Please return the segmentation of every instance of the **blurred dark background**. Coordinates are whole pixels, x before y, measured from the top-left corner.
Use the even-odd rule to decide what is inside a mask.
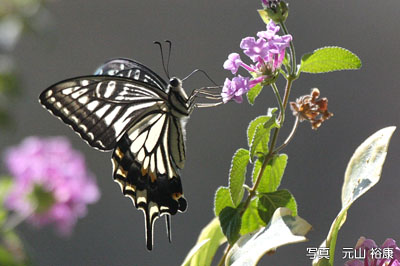
[[[40,92],[54,83],[67,78],[92,73],[102,62],[114,57],[128,57],[142,62],[163,76],[159,51],[152,41],[168,39],[174,43],[169,72],[182,78],[196,68],[203,69],[220,84],[232,74],[221,67],[230,52],[240,52],[239,43],[243,37],[253,36],[265,27],[255,10],[261,7],[260,1],[200,1],[74,0],[66,1],[58,0],[48,4],[53,31],[45,35],[24,35],[12,53],[19,69],[23,91],[21,98],[12,105],[12,113],[17,122],[12,131],[3,131],[0,143],[2,148],[19,143],[25,137],[31,135],[49,136],[64,135],[72,141],[74,147],[85,153],[89,167],[95,174],[102,193],[101,201],[89,208],[89,215],[79,221],[72,236],[61,240],[49,227],[38,231],[24,224],[19,228],[36,265],[179,265],[195,242],[200,231],[213,217],[214,193],[218,187],[226,185],[231,158],[236,149],[246,146],[246,129],[249,121],[277,105],[271,90],[265,89],[254,105],[230,103],[216,108],[195,110],[187,126],[187,162],[182,174],[185,195],[189,203],[188,212],[172,217],[173,243],[168,243],[163,218],[155,223],[155,249],[149,253],[145,247],[143,213],[136,210],[129,199],[123,197],[117,184],[112,181],[110,155],[90,148],[74,133],[40,106],[37,99]],[[399,56],[399,2],[395,0],[377,1],[370,0],[304,1],[291,0],[287,26],[293,36],[298,58],[302,54],[327,45],[335,45],[347,48],[357,54],[363,62],[362,70],[317,75],[303,74],[294,84],[291,100],[308,93],[313,86],[319,88],[323,97],[328,97],[330,110],[335,115],[317,131],[312,131],[309,124],[301,123],[294,141],[283,151],[290,156],[281,188],[289,189],[296,197],[299,215],[313,225],[308,242],[279,248],[275,254],[262,259],[259,265],[312,265],[306,254],[306,247],[318,247],[326,235],[341,206],[340,195],[346,165],[356,147],[370,135],[382,127],[399,124],[399,104],[400,92],[397,79]],[[336,265],[342,265],[341,252],[342,247],[353,247],[360,236],[372,238],[379,244],[389,237],[400,240],[398,224],[400,200],[397,193],[400,186],[399,171],[400,140],[398,130],[393,136],[381,182],[353,205],[348,214],[348,218],[338,237]],[[187,91],[210,84],[202,75],[195,75],[184,84]],[[289,116],[280,141],[289,133],[293,119]]]

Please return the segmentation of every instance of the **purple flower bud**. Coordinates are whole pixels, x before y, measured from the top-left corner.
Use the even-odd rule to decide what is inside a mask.
[[[93,175],[86,168],[85,161],[83,156],[79,152],[72,149],[67,139],[59,137],[45,139],[41,139],[36,137],[31,137],[24,140],[19,146],[13,147],[7,150],[5,158],[6,165],[10,173],[14,178],[14,185],[5,201],[6,207],[18,213],[22,216],[28,216],[27,220],[34,225],[41,226],[52,223],[54,224],[58,232],[65,235],[71,232],[78,218],[85,216],[87,211],[87,205],[96,202],[99,198],[100,194]]]
[[[280,0],[260,0],[262,1],[262,5],[267,8],[277,8],[275,7],[279,4]]]
[[[226,103],[230,100],[232,99],[236,101],[237,103],[241,103],[243,99],[242,100],[242,95],[248,92],[250,88],[249,83],[249,78],[247,77],[243,77],[239,75],[238,77],[234,77],[231,82],[227,77],[226,80],[225,80],[221,95],[223,99],[223,102]]]

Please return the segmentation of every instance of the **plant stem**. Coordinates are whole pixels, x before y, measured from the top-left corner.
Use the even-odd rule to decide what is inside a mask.
[[[218,264],[218,266],[223,266],[226,259],[226,257],[230,250],[232,246],[228,243],[228,245],[224,253],[224,254]]]
[[[296,60],[296,56],[293,42],[292,40],[290,43],[289,51],[290,49],[291,63],[291,71],[290,75],[293,79],[296,78],[297,70]],[[289,33],[286,26],[284,22],[281,22],[280,25],[282,29],[285,34],[285,35],[289,34]]]
[[[280,129],[280,127],[274,129],[273,136],[271,142],[271,143],[268,154],[265,157],[260,171],[253,186],[249,191],[249,194],[246,200],[240,213],[241,217],[249,205],[251,200],[255,195],[257,189],[267,165],[276,153],[275,147],[279,133]],[[287,81],[285,91],[281,114],[280,117],[284,117],[284,113],[288,102],[289,95],[290,93],[293,80],[290,77]],[[282,118],[279,122],[281,127],[283,124],[283,119]]]
[[[292,138],[296,127],[297,129],[297,123],[295,123],[295,128],[284,143],[276,149],[275,148],[281,126],[283,125],[283,119],[280,119],[279,124],[280,122],[280,128],[275,128],[273,134],[270,146],[269,151],[265,157],[259,173],[254,183],[253,187],[249,189],[249,193],[245,201],[240,214],[241,218],[248,207],[252,199],[256,194],[257,189],[259,185],[264,172],[269,162],[274,156],[278,151],[285,147]],[[290,76],[287,81],[285,89],[284,98],[282,104],[280,117],[284,117],[284,113],[287,106],[292,84],[294,79]],[[228,244],[227,248],[224,253],[218,265],[221,266],[223,265],[227,255],[232,246],[232,245]]]
[[[279,121],[283,121],[285,116],[285,113],[283,104],[281,96],[280,97],[279,91],[275,83],[272,83],[271,86],[277,99],[280,109],[280,115],[278,119]]]
[[[284,142],[285,143],[281,144],[278,148],[276,148],[275,152],[277,153],[288,145],[288,143],[292,140],[295,133],[297,129],[299,122],[299,118],[300,117],[296,116],[296,119],[293,127],[291,132],[287,138]]]
[[[294,46],[291,40],[289,49],[291,58],[291,70],[289,75],[287,78],[283,100],[283,102],[281,98],[277,87],[275,83],[271,84],[278,101],[280,108],[280,114],[278,119],[280,127],[274,129],[274,130],[268,154],[264,158],[263,163],[252,188],[249,189],[249,192],[244,204],[240,213],[241,218],[248,207],[252,199],[256,194],[257,189],[259,185],[264,172],[268,164],[277,152],[283,149],[290,142],[294,135],[296,131],[298,123],[298,119],[297,117],[293,128],[291,132],[288,137],[282,145],[275,149],[276,144],[280,130],[283,125],[284,120],[285,116],[285,111],[287,106],[292,85],[293,81],[298,78],[297,73],[296,56]],[[228,245],[218,265],[220,266],[224,265],[225,260],[228,253],[233,245],[229,244]],[[282,22],[280,24],[284,33],[289,34],[285,24]]]
[[[3,232],[7,232],[12,230],[15,228],[29,217],[34,214],[37,209],[37,206],[33,206],[31,210],[26,213],[21,213],[15,212],[8,216],[7,220],[5,222],[0,230]]]

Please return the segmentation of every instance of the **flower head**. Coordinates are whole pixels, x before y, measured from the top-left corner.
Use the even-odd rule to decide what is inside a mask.
[[[251,75],[248,82],[250,88],[259,83],[266,85],[275,82],[277,76],[279,72],[278,71],[284,60],[286,48],[289,47],[292,37],[291,35],[280,36],[277,34],[280,29],[281,28],[272,21],[270,21],[267,26],[266,31],[261,31],[257,33],[258,39],[254,37],[247,37],[243,38],[240,44],[240,48],[243,49],[243,53],[249,57],[254,64],[249,65],[245,64],[237,53],[231,53],[228,57],[223,66],[225,70],[229,70],[235,75],[240,67],[241,67],[248,71]],[[226,81],[224,86],[225,90],[222,95],[225,103],[226,103],[228,98],[236,100],[237,102],[241,102],[241,98],[226,97],[228,91],[234,91]]]
[[[374,240],[368,239],[364,237],[360,237],[354,249],[366,251],[366,255],[364,261],[356,260],[352,260],[348,261],[343,265],[348,266],[393,266],[400,266],[400,248],[396,244],[395,240],[388,238],[379,249]]]
[[[56,226],[57,231],[62,234],[67,234],[71,232],[78,218],[85,216],[87,209],[86,205],[97,201],[100,194],[93,175],[86,168],[84,157],[78,152],[72,149],[69,142],[65,138],[57,137],[45,139],[41,139],[36,137],[29,137],[22,142],[19,146],[13,147],[7,150],[5,158],[6,165],[10,173],[14,178],[14,183],[13,187],[5,200],[5,204],[7,208],[16,212],[23,216],[28,216],[27,220],[34,225],[41,226],[52,223]]]
[[[236,74],[238,70],[238,69],[241,65],[242,62],[240,58],[240,55],[236,53],[231,53],[228,57],[228,58],[224,63],[223,65],[224,69],[229,70],[231,70],[232,74]]]
[[[311,124],[314,130],[318,129],[323,122],[334,115],[328,111],[328,102],[327,98],[318,99],[320,94],[318,89],[314,88],[310,95],[305,95],[297,99],[296,102],[291,102],[290,105],[294,116],[298,116],[301,122],[307,119]]]
[[[280,30],[280,26],[276,25],[273,21],[267,24],[267,30],[265,31],[261,31],[257,33],[257,36],[261,38],[264,38],[268,40],[271,40],[276,37],[277,32]]]
[[[240,48],[242,48],[244,53],[254,61],[252,62],[257,62],[258,58],[266,58],[268,55],[268,43],[265,39],[261,38],[257,39],[257,40],[253,37],[247,37],[243,39],[242,40],[240,44]]]

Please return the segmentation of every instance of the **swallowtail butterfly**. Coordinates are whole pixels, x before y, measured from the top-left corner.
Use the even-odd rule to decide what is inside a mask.
[[[214,106],[219,103],[195,103],[196,97],[201,95],[205,98],[219,99],[217,95],[207,91],[208,87],[194,90],[189,98],[183,89],[181,80],[173,76],[168,83],[147,67],[133,60],[119,58],[108,61],[97,69],[94,75],[85,76],[68,79],[57,83],[42,92],[39,98],[42,105],[68,125],[86,141],[89,145],[102,151],[113,151],[112,157],[113,173],[114,180],[120,185],[123,194],[131,199],[136,207],[144,212],[147,247],[151,251],[153,244],[153,226],[156,219],[162,215],[166,215],[168,237],[171,242],[170,225],[170,215],[185,211],[187,207],[187,202],[183,195],[179,171],[185,165],[185,124],[194,107],[203,107]]]

